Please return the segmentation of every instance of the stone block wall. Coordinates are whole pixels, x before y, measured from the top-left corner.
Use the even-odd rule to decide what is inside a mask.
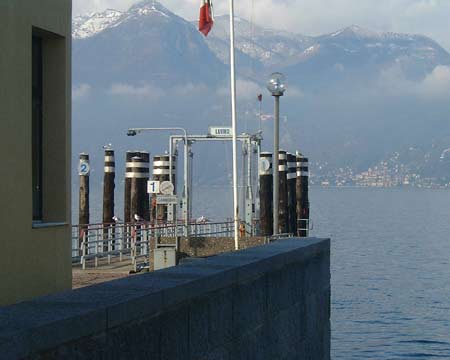
[[[195,259],[188,263],[172,268],[46,297],[0,309],[0,354],[7,359],[167,359],[226,359],[230,360],[249,359],[297,359],[330,360],[330,240],[308,239],[288,239],[249,249],[202,259]]]

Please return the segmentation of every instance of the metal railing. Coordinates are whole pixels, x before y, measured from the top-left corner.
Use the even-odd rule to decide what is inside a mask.
[[[224,222],[217,222],[191,223],[187,226],[183,223],[152,224],[147,222],[135,223],[124,223],[77,225],[72,226],[72,264],[80,263],[84,270],[90,260],[95,267],[100,266],[99,262],[106,259],[108,265],[115,259],[120,261],[129,260],[136,268],[139,258],[147,261],[152,252],[156,242],[163,238],[174,239],[176,244],[178,238],[187,237],[232,237],[234,233],[234,224],[231,220]],[[254,227],[250,224],[245,224],[245,236],[254,234]]]
[[[72,263],[80,262],[84,270],[86,267],[86,262],[90,260],[94,260],[94,266],[97,267],[100,259],[106,259],[109,265],[114,257],[122,261],[126,258],[130,260],[132,265],[137,265],[137,260],[142,257],[148,257],[150,253],[150,248],[151,232],[147,224],[91,224],[87,225],[76,225],[72,227]]]

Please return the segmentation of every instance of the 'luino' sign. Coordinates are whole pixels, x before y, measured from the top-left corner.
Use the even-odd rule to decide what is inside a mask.
[[[232,135],[232,128],[230,127],[209,127],[209,135],[215,137],[231,137]]]

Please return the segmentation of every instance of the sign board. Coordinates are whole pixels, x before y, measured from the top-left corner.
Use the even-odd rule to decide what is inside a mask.
[[[148,187],[147,192],[150,194],[156,194],[160,193],[160,183],[159,181],[155,181],[149,180],[147,184]]]
[[[270,163],[268,159],[264,158],[261,158],[260,161],[260,172],[265,172],[269,171],[270,167]]]
[[[157,205],[166,205],[177,204],[178,200],[176,195],[157,195],[156,199],[157,203]]]
[[[161,183],[159,187],[160,193],[164,195],[173,195],[174,189],[174,185],[169,181],[165,181]]]
[[[232,135],[232,128],[230,127],[209,127],[209,135],[215,137],[231,137]]]
[[[80,176],[87,176],[90,174],[90,170],[91,170],[89,162],[85,161],[80,161],[79,165],[78,170]]]

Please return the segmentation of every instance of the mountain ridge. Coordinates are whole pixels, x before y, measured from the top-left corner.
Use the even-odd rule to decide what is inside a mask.
[[[376,32],[354,25],[323,35],[312,37],[262,27],[238,18],[236,22],[236,50],[239,131],[256,130],[258,107],[255,94],[265,93],[262,111],[267,114],[273,111],[264,84],[267,75],[274,70],[283,71],[288,77],[288,89],[281,108],[287,119],[282,130],[284,147],[298,148],[301,143],[302,150],[313,158],[339,167],[347,165],[363,170],[406,147],[424,146],[432,140],[448,148],[446,134],[450,134],[448,102],[439,100],[450,96],[446,78],[450,72],[450,54],[432,39],[421,35]],[[89,94],[73,103],[77,129],[93,127],[104,130],[104,143],[124,140],[113,132],[115,126],[147,125],[150,120],[155,127],[170,124],[204,132],[208,125],[227,124],[229,116],[228,16],[219,16],[211,33],[206,39],[197,31],[195,23],[183,19],[155,1],[144,1],[123,12],[108,11],[74,19],[73,66],[73,84]],[[271,139],[271,122],[262,121],[266,139]],[[89,138],[77,141],[75,149],[84,150]],[[89,121],[93,113],[101,119],[97,122]],[[436,91],[445,91],[440,97],[435,96]]]

